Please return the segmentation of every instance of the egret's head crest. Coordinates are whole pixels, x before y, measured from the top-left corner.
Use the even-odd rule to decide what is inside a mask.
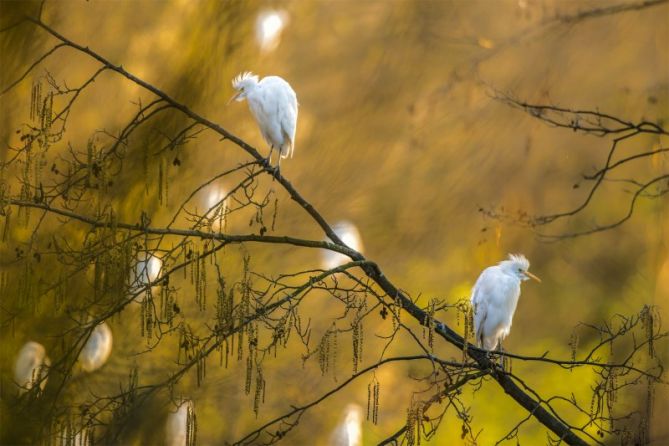
[[[252,72],[243,72],[236,76],[232,81],[232,85],[235,90],[240,90],[244,87],[249,85],[258,83],[258,76],[253,74]]]
[[[526,271],[529,269],[530,263],[526,257],[524,255],[520,254],[509,254],[509,261],[515,265],[516,265]]]

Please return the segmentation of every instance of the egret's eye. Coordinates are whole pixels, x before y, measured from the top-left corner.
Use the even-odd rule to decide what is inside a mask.
[[[518,268],[518,272],[522,272],[523,271],[522,268]]]

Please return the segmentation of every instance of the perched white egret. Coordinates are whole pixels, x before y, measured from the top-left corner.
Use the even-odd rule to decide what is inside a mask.
[[[279,169],[281,158],[292,157],[294,152],[294,146],[298,112],[298,105],[296,94],[290,85],[283,78],[276,76],[268,76],[259,81],[257,76],[249,72],[244,72],[233,79],[232,86],[237,92],[230,100],[242,101],[247,98],[249,104],[249,108],[255,119],[266,142],[270,147],[270,153],[268,157],[270,163],[273,150],[278,150],[280,155],[278,165]]]
[[[180,404],[175,412],[170,412],[168,416],[165,428],[165,444],[171,446],[187,446],[194,443],[194,425],[195,421],[193,401],[185,400]]]
[[[362,252],[363,246],[361,236],[356,226],[352,223],[346,220],[342,220],[334,224],[332,228],[339,238],[349,247],[359,252]],[[324,269],[331,269],[350,261],[349,257],[339,253],[328,250],[323,250],[323,255],[322,264]]]
[[[14,370],[14,377],[16,384],[20,386],[22,392],[30,389],[39,383],[40,390],[44,390],[46,385],[48,368],[51,363],[47,355],[44,346],[34,341],[29,341],[21,349],[17,357]]]
[[[330,446],[362,446],[362,408],[356,404],[349,404],[345,409],[343,419],[332,434],[329,442]]]
[[[282,32],[288,22],[288,14],[282,10],[264,10],[258,14],[255,27],[256,39],[262,53],[267,53],[273,51],[279,44]]]
[[[489,350],[494,350],[498,345],[510,332],[513,317],[520,294],[520,283],[531,278],[540,282],[540,279],[528,271],[529,261],[522,255],[516,255],[510,254],[508,260],[502,261],[498,264],[487,268],[482,272],[472,290],[471,302],[474,314],[474,325],[477,345]]]
[[[110,355],[112,350],[112,332],[108,325],[103,322],[94,328],[87,341],[80,353],[79,360],[84,371],[91,372],[98,369],[106,362]]]

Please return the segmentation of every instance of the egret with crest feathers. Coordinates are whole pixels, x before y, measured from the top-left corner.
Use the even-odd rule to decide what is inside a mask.
[[[531,278],[540,282],[539,278],[528,271],[530,263],[523,255],[516,255],[510,254],[508,260],[502,261],[498,264],[487,268],[482,272],[472,290],[471,302],[474,315],[474,326],[477,345],[488,350],[494,350],[510,332],[512,321],[520,295],[520,283]]]
[[[267,159],[270,164],[273,150],[278,150],[280,155],[277,170],[280,168],[280,159],[293,156],[298,110],[297,96],[291,86],[283,78],[276,76],[268,76],[259,81],[257,76],[249,72],[243,72],[233,79],[232,86],[237,92],[230,100],[242,101],[246,99],[250,109],[260,129],[262,136],[270,147],[270,153]]]

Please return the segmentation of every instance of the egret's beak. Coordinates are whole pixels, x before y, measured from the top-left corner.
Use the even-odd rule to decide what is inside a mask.
[[[526,271],[525,274],[526,276],[535,280],[540,283],[541,283],[541,281],[537,276],[533,274],[528,271]]]
[[[241,92],[237,92],[230,98],[226,105],[228,105],[235,100],[240,96]]]

